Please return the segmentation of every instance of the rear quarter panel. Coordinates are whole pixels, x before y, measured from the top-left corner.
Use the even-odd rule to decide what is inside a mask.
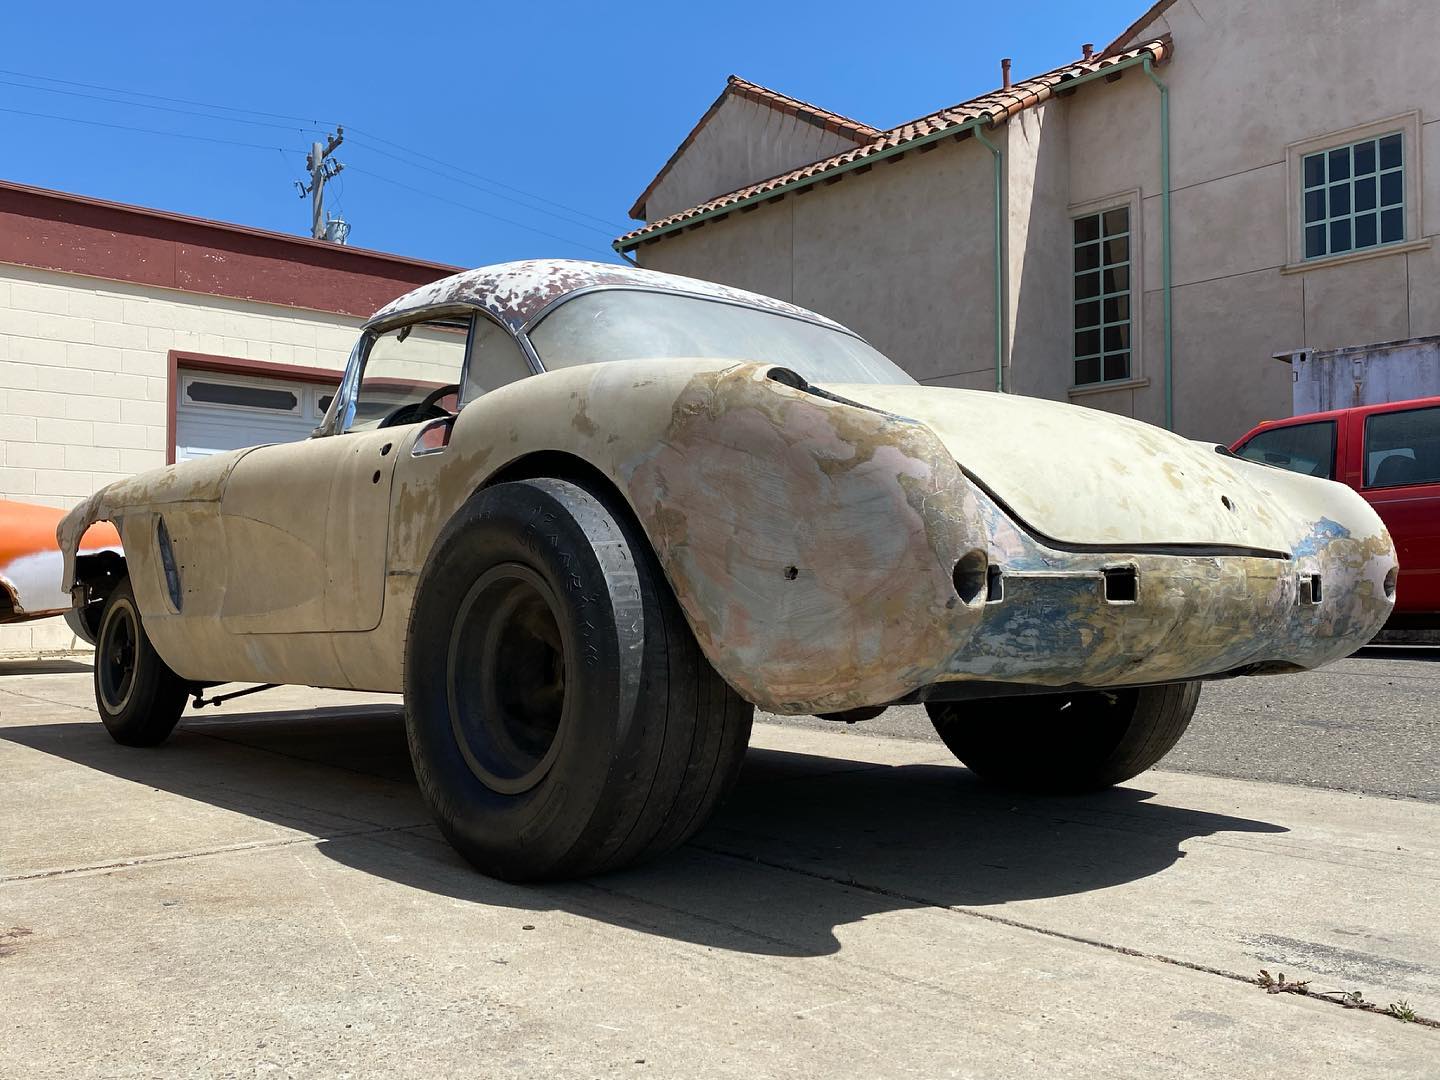
[[[958,602],[952,583],[953,565],[968,548],[983,543],[984,525],[970,488],[943,444],[923,425],[828,400],[765,379],[771,364],[668,360],[611,363],[551,372],[496,390],[466,407],[455,422],[449,448],[439,455],[414,457],[407,446],[395,473],[384,618],[374,635],[336,635],[342,665],[359,687],[388,690],[399,685],[407,618],[426,558],[446,521],[489,478],[510,463],[540,451],[560,451],[580,458],[609,478],[643,527],[707,658],[742,695],[762,706],[789,712],[833,711],[901,695],[935,674],[978,622],[978,611]],[[869,599],[865,626],[853,616],[856,599]]]

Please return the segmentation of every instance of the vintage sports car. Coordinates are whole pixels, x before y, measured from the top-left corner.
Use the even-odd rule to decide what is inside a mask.
[[[72,511],[58,530],[75,607],[98,641],[94,688],[103,722],[123,744],[157,744],[169,734],[194,688],[223,682],[290,683],[404,694],[409,744],[421,791],[447,837],[484,872],[513,879],[577,876],[672,849],[702,824],[736,778],[753,709],[861,720],[894,703],[925,703],[948,747],[981,776],[1047,791],[1119,783],[1157,762],[1187,727],[1203,679],[1311,669],[1368,642],[1390,613],[1397,570],[1391,541],[1375,512],[1350,488],[1247,461],[1132,420],[1051,401],[920,385],[844,326],[789,304],[719,285],[615,265],[538,260],[471,270],[409,293],[366,323],[325,420],[308,441],[221,453],[108,485]],[[77,553],[77,539],[97,519],[117,524],[124,558]]]
[[[69,593],[62,585],[62,556],[56,541],[57,528],[65,513],[62,509],[0,498],[0,624],[30,621],[64,614],[76,633],[90,636],[72,607]],[[102,522],[92,527],[79,542],[78,552],[86,556],[98,556],[108,551],[120,555],[120,541],[114,526]]]

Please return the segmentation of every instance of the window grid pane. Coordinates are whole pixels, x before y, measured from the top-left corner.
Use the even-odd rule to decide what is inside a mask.
[[[1122,206],[1074,219],[1074,385],[1083,385],[1125,380],[1130,377],[1131,306],[1130,301],[1130,207]]]
[[[1404,239],[1403,134],[1396,132],[1304,156],[1302,160],[1302,201],[1304,258],[1313,259],[1398,242]]]

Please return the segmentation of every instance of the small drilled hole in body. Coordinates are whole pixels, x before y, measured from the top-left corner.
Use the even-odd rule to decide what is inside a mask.
[[[372,483],[379,484],[381,477],[381,472],[378,470],[373,473],[372,479]]]
[[[1384,591],[1387,598],[1393,598],[1395,594],[1396,590],[1398,575],[1398,568],[1392,567],[1387,573],[1383,585]]]
[[[1225,509],[1232,511],[1235,509],[1233,502],[1226,496],[1221,495],[1221,502]]]
[[[786,567],[784,571],[784,576],[786,580],[796,580],[799,574],[798,567],[792,565]]]
[[[1132,567],[1107,568],[1103,571],[1104,581],[1104,597],[1107,603],[1134,603],[1138,596],[1138,571]]]

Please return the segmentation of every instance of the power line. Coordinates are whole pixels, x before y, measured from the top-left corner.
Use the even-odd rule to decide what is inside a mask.
[[[609,237],[614,236],[614,226],[602,227],[560,215],[548,210],[530,205],[511,196],[489,190],[477,184],[455,177],[448,176],[396,154],[391,153],[376,146],[365,139],[356,139],[352,137],[351,142],[355,145],[442,179],[474,189],[492,197],[501,199],[535,212],[543,213],[577,227],[588,229]],[[588,217],[579,211],[572,211],[577,215]],[[538,195],[529,198],[540,199]],[[350,131],[353,137],[353,127]]]
[[[350,130],[352,135],[357,134],[392,147],[410,155],[476,178],[488,183],[587,218],[604,226],[607,236],[615,230],[614,223],[571,207],[498,181],[486,176],[404,146],[359,128],[351,126]],[[379,153],[385,153],[372,145],[371,149]]]
[[[330,122],[314,118],[303,118],[186,99],[175,98],[127,89],[67,80],[24,72],[0,69],[0,75],[4,75],[99,90],[179,104],[191,105],[217,110],[298,122],[310,125],[327,126]]]
[[[353,125],[349,130],[353,141],[373,152],[447,181],[469,187],[493,198],[500,198],[533,212],[546,214],[570,225],[612,235],[618,228],[613,222],[402,145]],[[319,120],[218,104],[5,69],[0,69],[0,74],[21,78],[225,112],[283,120],[311,126],[300,130],[314,130]],[[207,142],[292,153],[299,151],[217,138],[1,107],[0,112]],[[569,218],[427,167],[410,158],[421,159],[531,200],[597,223],[599,227]],[[0,80],[2,84],[50,93],[57,93],[143,108],[160,109],[164,107],[137,101],[114,100],[80,93]],[[180,109],[163,110],[208,119],[245,123],[295,130],[290,126],[190,112]],[[554,239],[562,238],[462,203],[444,199],[461,208],[500,220]],[[412,187],[374,173],[368,174],[432,198],[443,198],[421,189]],[[372,143],[381,143],[409,157],[386,151]],[[355,134],[364,135],[364,140],[353,140]]]
[[[237,123],[293,131],[306,132],[323,130],[312,126],[298,128],[290,124],[281,124],[270,121],[250,120],[238,117],[225,117],[197,111],[169,106],[130,101],[77,91],[38,86],[6,79],[0,79],[0,84],[46,93],[63,95],[127,106],[143,108],[192,116],[229,123]]]
[[[353,174],[365,175],[400,188],[503,223],[553,239],[593,255],[598,252],[587,243],[548,232],[446,197],[369,170],[349,166],[347,171]],[[607,250],[604,254],[608,256],[612,253]]]
[[[283,154],[298,154],[298,151],[276,146],[251,143],[200,135],[133,126],[66,116],[0,107],[0,112],[127,131],[248,148],[279,152]]]

